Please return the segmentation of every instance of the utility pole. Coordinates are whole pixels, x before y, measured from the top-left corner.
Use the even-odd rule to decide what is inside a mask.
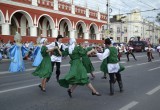
[[[107,0],[107,5],[106,3],[107,9],[107,32],[108,30],[107,35],[107,39],[109,36],[110,24],[110,20],[109,15],[110,17],[110,13],[109,10],[110,12],[109,8],[110,2],[111,1]]]

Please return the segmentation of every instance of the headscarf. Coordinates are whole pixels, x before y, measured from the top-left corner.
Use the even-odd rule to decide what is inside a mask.
[[[37,44],[40,44],[41,38],[42,37],[38,37],[36,41]]]
[[[73,54],[72,53],[75,47],[76,39],[74,38],[70,38],[69,43],[69,54]]]
[[[14,37],[14,40],[17,42],[21,42],[21,38],[22,39],[19,33],[17,31]]]
[[[41,44],[44,44],[45,40],[46,41],[48,40],[46,38],[42,38],[40,41]]]

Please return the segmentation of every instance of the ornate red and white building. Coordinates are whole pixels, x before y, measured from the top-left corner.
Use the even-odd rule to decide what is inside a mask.
[[[47,37],[50,39],[56,38],[58,34],[60,34],[65,37],[66,37],[66,39],[70,37],[74,37],[82,41],[83,40],[90,40],[94,41],[101,40],[103,36],[101,33],[103,27],[107,22],[107,15],[98,11],[92,10],[85,7],[77,6],[73,4],[73,1],[70,3],[63,2],[58,0],[0,0],[0,37],[5,40],[12,39],[16,32],[19,32],[23,38],[24,39],[29,41],[30,40],[35,40],[37,36]]]

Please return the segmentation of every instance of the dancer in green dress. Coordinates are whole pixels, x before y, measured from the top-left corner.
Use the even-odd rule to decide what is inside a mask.
[[[74,38],[71,38],[69,42],[69,46],[63,53],[63,55],[69,55],[71,60],[70,61],[70,69],[69,71],[64,78],[59,80],[60,87],[61,86],[67,88],[68,88],[68,94],[71,98],[72,97],[72,93],[77,86],[78,85],[87,85],[88,88],[92,91],[92,95],[100,96],[100,95],[95,89],[89,81],[87,74],[87,72],[81,60],[81,57],[86,54],[85,53],[84,49],[80,46],[77,46],[76,41]],[[89,52],[92,53],[92,51]],[[71,85],[71,87],[68,86]]]
[[[43,45],[41,49],[41,54],[43,58],[43,59],[40,64],[32,74],[35,76],[40,76],[38,77],[43,78],[41,84],[40,86],[39,84],[39,86],[43,92],[45,92],[46,82],[46,81],[49,76],[50,78],[52,74],[52,70],[51,59],[49,55],[49,52],[55,50],[55,49],[59,50],[58,47],[55,46],[53,49],[48,50],[47,46],[46,48],[47,40],[46,38],[42,38],[41,41],[41,42]]]
[[[102,78],[103,79],[107,79],[107,75],[108,71],[106,67],[107,65],[107,58],[105,58],[102,62],[100,66],[100,69],[104,74]],[[103,52],[104,52],[106,48],[104,44],[103,46],[102,49],[103,47]]]
[[[87,71],[87,73],[90,73],[92,77],[93,80],[95,78],[95,74],[94,76],[93,72],[95,70],[89,57],[87,56],[91,53],[90,52],[93,48],[94,47],[89,47],[88,42],[89,41],[85,41],[81,46],[83,47],[85,53],[84,54],[82,57],[82,62],[84,66]]]

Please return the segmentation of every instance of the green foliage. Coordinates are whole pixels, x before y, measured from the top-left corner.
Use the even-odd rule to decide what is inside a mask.
[[[156,17],[156,20],[159,24],[160,22],[160,13],[158,13]]]

